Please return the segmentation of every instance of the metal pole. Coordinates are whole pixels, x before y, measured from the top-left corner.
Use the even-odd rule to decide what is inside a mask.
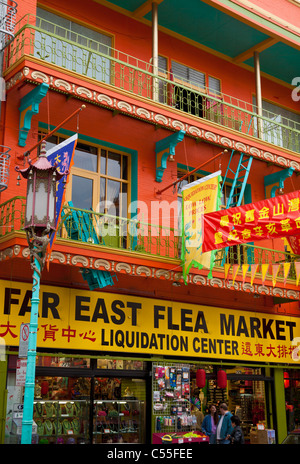
[[[87,106],[83,104],[81,107],[76,110],[68,117],[64,120],[57,126],[51,131],[47,134],[38,142],[31,148],[25,152],[24,156],[27,156],[45,140],[48,138],[53,134],[68,121],[83,109],[87,108],[85,107]]]
[[[223,154],[228,152],[228,150],[226,148],[225,150],[211,158],[183,176],[179,179],[174,182],[163,189],[156,192],[158,195],[162,193],[173,186],[180,182],[189,176],[197,171],[202,167],[211,162],[222,155]]]
[[[158,6],[156,2],[153,2],[152,5],[152,55],[153,73],[154,75],[158,75]],[[158,80],[157,78],[153,78],[153,97],[154,101],[158,101]]]
[[[25,384],[23,413],[22,426],[21,444],[32,444],[32,439],[33,412],[34,402],[35,378],[36,358],[37,337],[38,323],[38,310],[40,299],[39,300],[41,266],[38,259],[34,257],[34,267],[33,280],[31,304],[31,312],[29,330],[27,364]]]
[[[258,118],[258,135],[261,139],[263,134],[262,125],[262,101],[261,82],[260,67],[259,52],[254,51],[254,67],[255,71],[256,93],[256,102]]]

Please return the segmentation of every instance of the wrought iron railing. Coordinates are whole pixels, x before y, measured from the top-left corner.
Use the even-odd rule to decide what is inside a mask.
[[[0,0],[0,52],[5,48],[9,41],[14,35],[16,20],[17,8],[17,4],[14,0],[10,0],[9,5],[7,0]]]
[[[234,97],[223,94],[211,94],[208,89],[198,88],[184,81],[174,81],[173,76],[164,70],[159,70],[154,75],[152,64],[126,54],[101,43],[52,23],[28,14],[17,24],[15,37],[5,55],[5,69],[9,68],[25,55],[33,56],[47,62],[126,91],[187,113],[213,122],[224,127],[257,137],[272,144],[300,153],[300,123],[264,109],[262,116],[258,116],[258,111],[253,102],[245,102]]]
[[[12,150],[8,147],[2,146],[0,144],[0,192],[1,192],[7,188],[8,184],[9,177],[10,157],[9,151]]]
[[[58,239],[67,242],[81,243],[99,246],[110,249],[147,256],[151,256],[180,261],[181,253],[181,235],[179,229],[151,224],[134,219],[122,218],[80,209],[65,204],[58,229]],[[261,247],[251,244],[243,244],[226,249],[226,257],[224,258],[225,251],[221,250],[217,252],[215,263],[215,270],[224,267],[224,261],[228,264],[249,264],[249,270],[251,265],[291,263],[288,278],[295,280],[296,274],[294,262],[300,260],[300,256],[295,255],[288,252]],[[19,231],[23,228],[25,216],[25,197],[15,197],[0,206],[0,238],[14,231]],[[270,266],[266,275],[267,280],[272,278],[272,267]],[[282,268],[278,275],[278,279],[283,278]]]

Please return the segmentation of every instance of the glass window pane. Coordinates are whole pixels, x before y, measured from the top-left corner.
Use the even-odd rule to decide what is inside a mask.
[[[106,180],[105,178],[101,178],[100,181],[100,199],[99,212],[102,213],[106,213],[106,205],[105,201],[106,195]]]
[[[98,148],[79,143],[77,143],[77,144],[74,155],[74,166],[83,169],[94,172],[97,172],[97,149]]]
[[[79,176],[73,175],[72,178],[72,198],[73,206],[77,208],[89,210],[92,208],[93,188],[93,179],[84,178]]]
[[[107,163],[108,161],[107,171],[107,175],[112,177],[119,178],[121,177],[121,155],[116,153],[110,152],[108,152],[108,158]]]
[[[122,159],[122,178],[125,180],[129,179],[128,178],[128,161],[127,156],[123,156]]]
[[[121,206],[121,217],[126,218],[127,218],[127,212],[128,208],[127,207],[127,192],[128,188],[127,184],[123,183],[122,184],[122,189]]]
[[[101,174],[106,174],[107,166],[106,154],[106,150],[103,150],[102,148],[101,153],[101,163],[100,170]]]
[[[109,215],[118,216],[120,215],[120,182],[115,181],[111,180],[107,180],[107,212]]]

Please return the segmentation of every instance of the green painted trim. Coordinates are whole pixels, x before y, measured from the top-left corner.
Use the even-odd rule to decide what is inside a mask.
[[[275,397],[276,417],[277,421],[276,428],[278,436],[278,444],[281,444],[284,439],[287,435],[287,427],[286,416],[285,401],[284,378],[283,369],[275,369],[274,372],[274,381]]]
[[[263,27],[270,29],[279,35],[286,38],[294,43],[300,44],[300,37],[293,33],[286,30],[283,26],[277,25],[270,21],[261,17],[258,13],[250,12],[246,7],[235,4],[230,0],[218,0],[219,4],[224,6],[225,8],[229,10],[228,13],[230,16],[230,11],[234,10],[238,14],[247,17],[251,21],[257,22]],[[264,31],[267,33],[269,31]]]
[[[130,154],[131,158],[131,180],[130,184],[131,192],[131,204],[137,205],[138,194],[138,153],[137,151],[124,146],[108,142],[104,140],[99,139],[92,137],[86,136],[82,134],[78,134],[78,140],[80,140],[103,146],[112,149],[122,151],[125,153]],[[64,129],[59,129],[56,133],[69,136],[75,135],[75,132]],[[47,123],[39,122],[39,126],[40,128],[48,130],[49,127]],[[137,213],[137,206],[133,212],[131,209],[131,217],[135,216]],[[50,130],[55,129],[55,126],[50,125]]]

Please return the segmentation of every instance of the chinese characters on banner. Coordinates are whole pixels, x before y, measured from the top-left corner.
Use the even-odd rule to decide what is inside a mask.
[[[203,237],[203,230],[202,225],[204,213],[218,210],[220,206],[220,193],[221,171],[217,172],[197,180],[182,189],[182,243],[183,243],[181,256],[183,273],[184,280],[186,281],[187,275],[192,266],[199,268],[211,269],[213,267],[215,252],[203,253],[202,247]]]
[[[64,201],[65,195],[65,187],[67,184],[69,177],[69,173],[71,168],[73,164],[73,157],[77,143],[78,136],[79,135],[75,134],[54,147],[47,151],[47,158],[49,162],[53,165],[56,163],[58,170],[63,173],[66,171],[67,175],[63,177],[57,182],[56,187],[56,221],[55,225],[57,226],[59,222]],[[51,238],[48,250],[48,254],[50,258],[52,247],[56,237],[56,231],[51,237]]]
[[[226,210],[205,214],[203,217],[203,225],[205,233],[202,248],[204,252],[236,245],[241,243],[254,242],[261,240],[300,235],[300,191],[294,192],[243,206],[230,208]]]

